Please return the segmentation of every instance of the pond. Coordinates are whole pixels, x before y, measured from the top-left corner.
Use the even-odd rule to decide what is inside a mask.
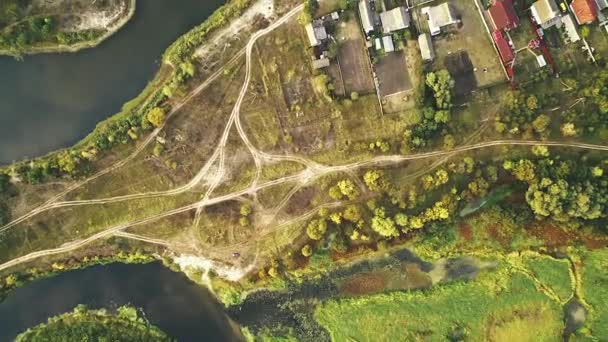
[[[72,145],[92,131],[98,122],[119,111],[123,104],[138,94],[152,78],[159,66],[159,61],[165,49],[177,38],[204,20],[225,1],[219,0],[139,0],[134,17],[126,26],[96,48],[88,49],[75,53],[34,55],[25,57],[24,61],[18,61],[11,57],[0,56],[0,164],[40,156],[54,150]]]
[[[0,305],[0,341],[11,341],[19,333],[42,322],[46,322],[47,318],[72,310],[77,304],[85,304],[90,308],[102,308],[114,309],[122,305],[129,304],[143,309],[149,321],[179,341],[229,341],[238,340],[222,307],[206,289],[192,282],[183,274],[174,272],[158,263],[141,265],[115,264],[68,272],[49,278],[30,283],[13,291]]]

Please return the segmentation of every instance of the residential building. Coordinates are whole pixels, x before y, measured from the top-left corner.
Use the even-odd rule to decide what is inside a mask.
[[[575,0],[571,3],[570,7],[575,16],[577,21],[579,25],[589,24],[593,22],[597,19],[598,13],[597,4],[595,0]]]
[[[427,17],[429,29],[432,36],[440,34],[442,29],[448,26],[459,23],[459,20],[455,16],[454,12],[452,8],[447,1],[446,2],[436,6],[425,7],[421,9],[421,13]]]
[[[548,64],[547,63],[543,55],[541,54],[537,55],[536,56],[536,60],[540,68],[544,67]]]
[[[558,7],[554,0],[538,0],[532,5],[531,9],[532,15],[537,24],[539,25],[544,29],[557,25],[560,26],[561,24],[559,8]]]
[[[375,38],[375,49],[377,50],[381,50],[382,48],[382,40],[379,38]]]
[[[318,59],[314,60],[313,60],[312,64],[314,69],[320,69],[325,68],[330,66],[330,59],[324,56]]]
[[[488,12],[492,26],[494,30],[510,30],[516,28],[519,24],[519,19],[514,7],[512,0],[495,0],[491,7],[488,10]]]
[[[411,20],[410,15],[406,7],[402,6],[382,13],[381,12],[380,17],[383,29],[386,34],[401,30],[409,27]]]
[[[421,53],[422,59],[425,61],[431,61],[435,59],[435,54],[433,46],[431,37],[428,33],[424,33],[419,35],[418,40],[419,46]]]
[[[326,30],[322,20],[313,20],[313,22],[306,25],[305,27],[308,38],[311,46],[317,46],[321,45],[323,41],[324,41],[328,38]]]
[[[503,64],[507,65],[515,59],[515,55],[512,47],[507,38],[503,35],[502,31],[495,31],[491,34],[499,52],[500,57],[503,63]]]
[[[577,42],[581,39],[579,35],[577,30],[577,26],[574,21],[571,14],[567,14],[562,17],[562,22],[564,25],[564,29],[567,36],[570,42],[573,43]]]
[[[377,14],[372,10],[370,0],[359,0],[359,12],[361,19],[362,26],[365,33],[368,34],[373,31],[374,31],[375,27],[375,17]]]
[[[384,48],[384,51],[388,53],[391,52],[395,51],[395,49],[393,41],[392,36],[388,35],[383,37],[382,40]]]
[[[608,0],[596,0],[596,4],[599,11],[601,11],[607,8],[608,8]]]

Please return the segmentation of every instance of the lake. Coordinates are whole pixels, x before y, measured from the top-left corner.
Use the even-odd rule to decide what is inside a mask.
[[[119,111],[123,104],[137,95],[154,76],[163,52],[174,40],[204,20],[216,9],[223,4],[223,0],[138,0],[134,17],[126,26],[96,48],[82,50],[78,53],[48,54],[28,56],[21,62],[11,57],[0,56],[0,165],[27,158],[37,157],[57,149],[70,146],[90,133],[98,122]]]
[[[238,341],[221,306],[207,290],[191,281],[183,274],[174,272],[157,262],[152,264],[138,265],[114,264],[67,272],[53,277],[33,282],[11,292],[5,301],[0,304],[0,341],[11,341],[19,333],[30,327],[46,321],[49,317],[70,311],[78,304],[85,304],[91,308],[102,308],[114,309],[122,305],[129,304],[143,309],[149,321],[180,342],[221,341]]]

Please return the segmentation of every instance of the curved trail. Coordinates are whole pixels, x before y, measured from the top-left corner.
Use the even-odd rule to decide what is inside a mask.
[[[167,121],[188,102],[195,96],[205,89],[218,78],[223,75],[224,68],[233,63],[243,56],[245,52],[244,48],[236,54],[232,59],[211,75],[171,110],[168,114],[165,121],[161,126],[153,130],[143,142],[137,146],[135,150],[128,156],[124,159],[110,167],[100,171],[97,173],[86,179],[76,183],[49,199],[38,207],[41,208],[50,205],[62,197],[74,190],[102,176],[120,168],[136,157],[142,151],[153,141],[163,129]]]
[[[608,151],[608,146],[582,143],[565,143],[552,141],[500,140],[496,140],[468,145],[459,146],[449,151],[434,151],[410,155],[402,155],[380,156],[368,160],[337,166],[331,166],[317,165],[314,170],[306,169],[298,175],[299,179],[304,179],[306,183],[313,178],[330,173],[341,172],[347,171],[370,166],[377,166],[394,164],[398,164],[407,161],[431,158],[451,155],[479,149],[501,146],[530,146],[541,145],[557,147],[577,148],[601,151]],[[53,209],[75,206],[112,203],[123,199],[106,199],[60,202],[55,203],[45,207],[36,209],[0,228],[0,233],[5,231],[22,222],[40,213]],[[221,152],[221,148],[218,148],[215,153],[202,170],[187,186],[190,188],[198,183],[206,173]],[[147,194],[139,194],[129,199],[138,199],[161,196],[156,193],[151,193]],[[293,176],[288,176],[274,180],[280,183],[293,180]],[[184,192],[182,188],[161,194],[166,195],[178,194]],[[247,189],[252,189],[257,188],[256,186],[251,186]],[[239,196],[247,193],[242,192],[238,192]]]

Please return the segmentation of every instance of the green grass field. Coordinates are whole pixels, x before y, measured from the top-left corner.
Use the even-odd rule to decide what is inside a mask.
[[[608,339],[608,310],[605,309],[608,307],[608,275],[606,271],[608,268],[608,250],[604,249],[588,252],[583,256],[582,279],[582,290],[584,297],[589,304],[594,308],[588,320],[587,325],[590,328],[592,335],[600,340],[604,340]]]
[[[548,257],[543,257],[539,258],[533,257],[525,257],[523,260],[524,264],[534,275],[540,282],[549,287],[558,295],[561,300],[566,301],[573,294],[573,290],[571,287],[571,280],[569,270],[569,265],[567,261],[553,259]]]
[[[459,283],[438,287],[428,291],[398,292],[356,299],[329,302],[318,307],[315,313],[316,320],[329,331],[333,341],[444,341],[450,338],[465,337],[467,341],[559,341],[563,327],[560,307],[542,294],[537,292],[532,281],[520,274],[504,274],[502,280],[497,282],[494,275],[469,283]]]

